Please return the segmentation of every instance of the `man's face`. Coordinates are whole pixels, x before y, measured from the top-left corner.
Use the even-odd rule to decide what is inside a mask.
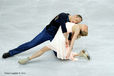
[[[70,23],[71,22],[77,24],[81,22],[81,18],[76,15],[72,16]]]

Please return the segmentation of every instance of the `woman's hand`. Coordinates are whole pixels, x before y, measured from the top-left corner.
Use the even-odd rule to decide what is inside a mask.
[[[69,49],[66,56],[66,58],[67,60],[70,56],[72,50],[69,46]]]

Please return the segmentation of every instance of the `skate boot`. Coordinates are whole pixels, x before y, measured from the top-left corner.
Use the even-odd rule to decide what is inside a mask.
[[[89,60],[90,60],[90,57],[88,53],[86,52],[88,51],[82,50],[79,54],[80,57],[83,57]]]
[[[7,58],[11,57],[10,53],[8,51],[6,54],[5,52],[2,56],[2,58],[6,59]]]
[[[21,59],[17,62],[20,64],[25,64],[29,61],[30,61],[29,57],[23,59]]]

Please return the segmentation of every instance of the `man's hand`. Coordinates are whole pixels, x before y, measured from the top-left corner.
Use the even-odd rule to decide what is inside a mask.
[[[67,48],[69,46],[69,42],[67,37],[68,35],[68,33],[63,33],[65,38],[65,44]]]
[[[65,44],[67,48],[69,46],[69,42],[68,39],[65,39]]]

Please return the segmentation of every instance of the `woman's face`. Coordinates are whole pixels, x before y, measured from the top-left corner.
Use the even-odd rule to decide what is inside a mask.
[[[81,31],[89,32],[88,31],[88,26],[84,24],[80,24],[82,25]]]
[[[84,24],[81,24],[80,34],[83,36],[87,36],[88,34],[88,26]]]

